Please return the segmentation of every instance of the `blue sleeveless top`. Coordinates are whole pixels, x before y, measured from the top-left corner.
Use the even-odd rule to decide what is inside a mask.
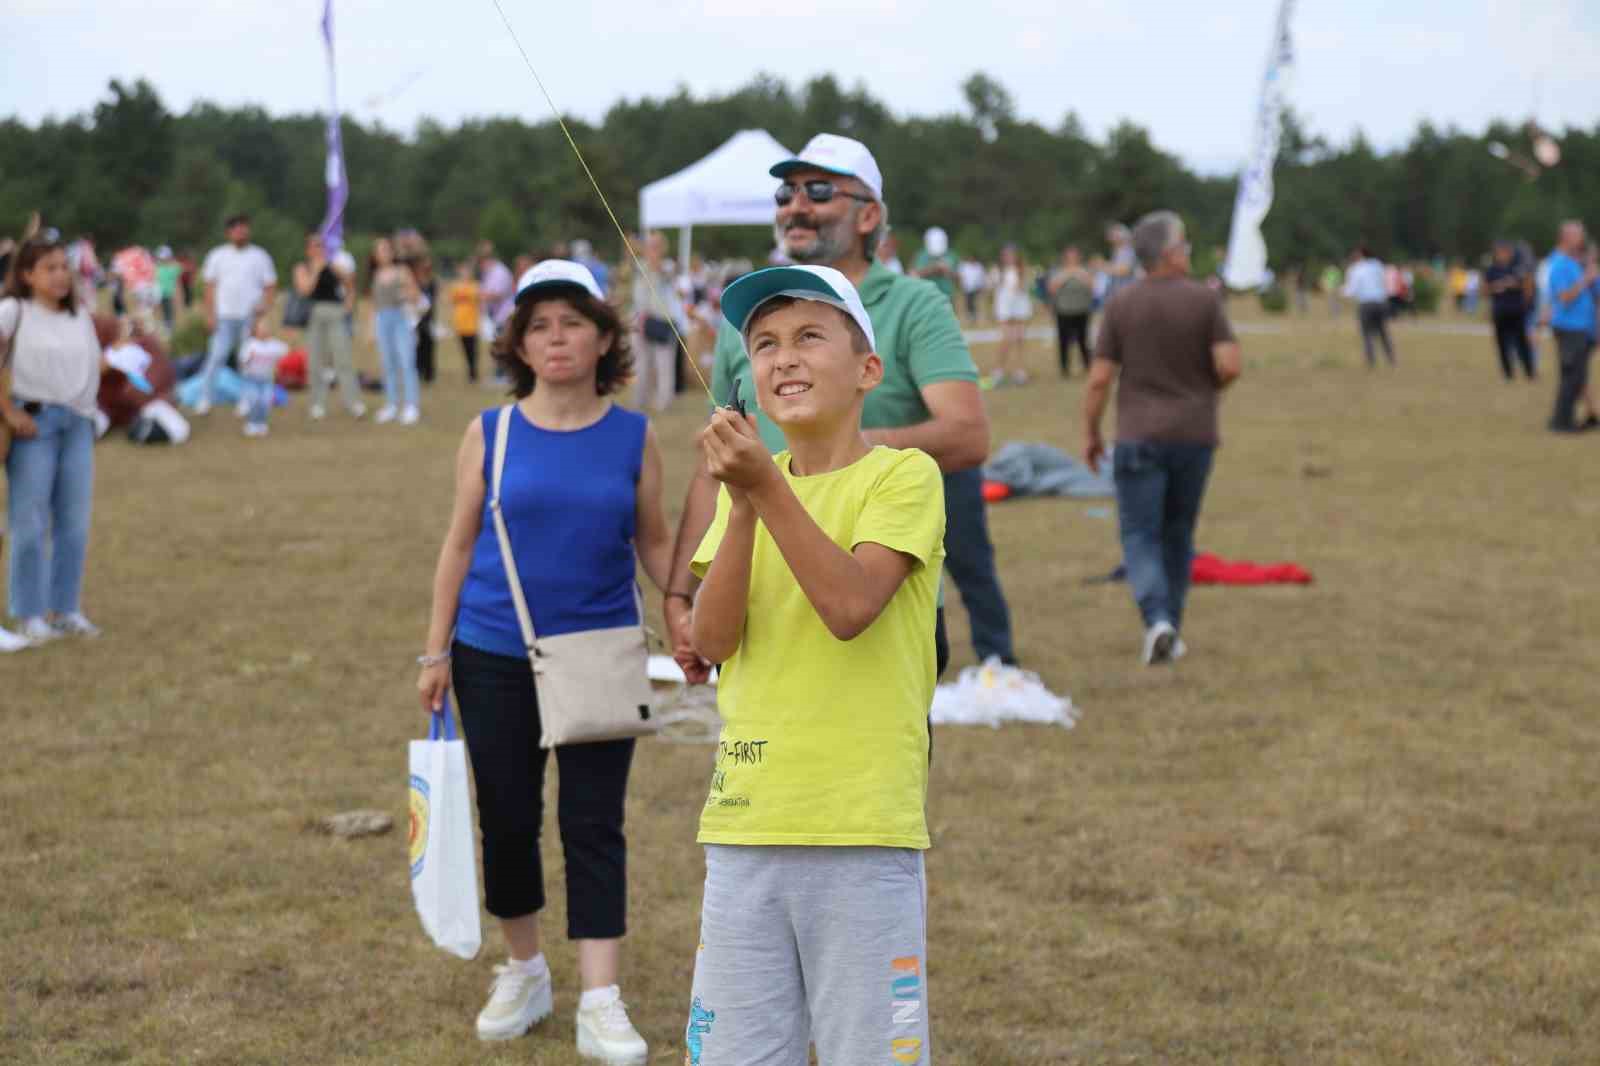
[[[646,416],[613,405],[594,425],[573,431],[550,431],[534,426],[518,408],[512,410],[501,490],[502,511],[534,627],[539,637],[638,624],[635,558],[636,493],[647,426]],[[499,408],[483,412],[485,505],[469,571],[460,595],[455,638],[478,650],[520,658],[526,654],[489,506],[493,485],[493,458]]]

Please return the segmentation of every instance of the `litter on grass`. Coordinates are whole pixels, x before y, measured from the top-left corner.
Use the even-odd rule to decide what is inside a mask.
[[[955,682],[937,685],[932,703],[931,720],[935,724],[999,726],[1002,722],[1013,721],[1060,725],[1071,729],[1078,721],[1079,711],[1069,698],[1055,695],[1043,685],[1037,674],[1004,664],[996,657],[991,657],[980,666],[964,668]]]

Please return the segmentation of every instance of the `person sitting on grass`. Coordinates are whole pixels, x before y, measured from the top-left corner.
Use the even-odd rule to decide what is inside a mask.
[[[759,271],[735,282],[723,295],[723,315],[741,332],[751,363],[759,406],[783,433],[788,449],[770,456],[751,415],[719,408],[698,439],[707,471],[721,484],[715,517],[691,564],[703,579],[691,622],[698,654],[722,667],[717,698],[724,723],[698,838],[706,847],[707,873],[687,1039],[700,1064],[804,1063],[813,1041],[822,1066],[859,1063],[887,1048],[899,1062],[923,1061],[930,1036],[925,1004],[928,717],[935,680],[934,619],[945,519],[940,468],[924,451],[868,445],[860,429],[864,398],[884,377],[870,321],[854,286],[834,268],[800,265]]]

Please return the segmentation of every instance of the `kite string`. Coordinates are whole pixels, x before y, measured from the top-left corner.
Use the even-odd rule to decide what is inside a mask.
[[[644,266],[577,144],[504,11],[499,0],[491,0],[495,8],[545,100],[579,163],[616,229],[635,267],[636,274],[645,284],[650,295],[652,304],[668,324],[675,339],[686,354],[689,349],[659,293],[649,272]],[[692,356],[687,361],[708,396],[715,405],[715,396]]]

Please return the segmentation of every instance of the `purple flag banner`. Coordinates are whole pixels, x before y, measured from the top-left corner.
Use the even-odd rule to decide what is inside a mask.
[[[328,193],[328,207],[320,231],[327,253],[331,257],[342,248],[344,213],[348,197],[348,183],[343,154],[335,70],[335,57],[333,27],[333,0],[326,0],[321,25],[327,56],[329,93],[329,109],[326,133],[326,163],[325,174]]]

